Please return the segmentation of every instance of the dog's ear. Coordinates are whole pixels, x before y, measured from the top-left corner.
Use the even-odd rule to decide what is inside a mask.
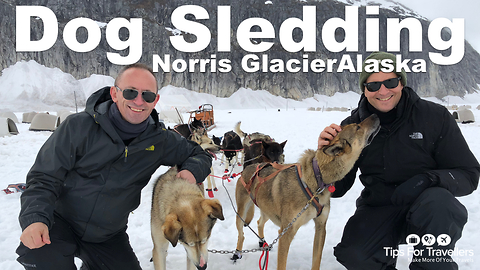
[[[287,142],[287,140],[285,141],[280,144],[282,148],[282,150],[285,146]]]
[[[171,213],[166,216],[165,222],[162,226],[162,230],[164,234],[166,239],[171,242],[171,243],[174,248],[177,244],[181,230],[182,230],[182,226],[178,219],[178,215]]]
[[[217,199],[205,199],[202,203],[202,207],[206,213],[208,213],[210,217],[215,218],[222,220],[224,220],[224,218],[221,204],[220,203]]]
[[[323,147],[323,152],[328,155],[331,156],[338,156],[344,153],[344,149],[345,145],[342,141],[338,140],[331,144]]]
[[[263,140],[261,140],[263,148],[266,149],[268,149],[270,145],[266,142]]]
[[[221,145],[221,137],[217,137],[214,135],[213,134],[212,141],[215,143],[213,144],[220,145]]]

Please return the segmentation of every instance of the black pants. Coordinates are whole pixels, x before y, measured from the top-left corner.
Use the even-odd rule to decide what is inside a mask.
[[[411,234],[415,234],[421,237],[428,233],[436,237],[442,234],[447,234],[451,239],[451,243],[445,246],[439,245],[436,241],[429,249],[453,250],[456,242],[461,236],[463,228],[467,220],[467,210],[450,192],[443,188],[433,187],[424,191],[411,206],[401,207],[391,205],[377,207],[365,206],[359,206],[354,214],[346,224],[341,242],[334,249],[334,254],[339,262],[349,269],[365,269],[372,270],[395,269],[396,258],[390,250],[398,249],[398,245],[406,242],[406,237]],[[437,270],[458,269],[457,264],[451,260],[451,256],[436,256],[434,251],[430,256],[426,245],[421,244],[414,246],[414,254],[421,256],[413,256],[409,269],[433,269]]]
[[[53,270],[51,269],[73,270],[77,269],[74,263],[74,257],[80,258],[83,262],[82,269],[94,270],[101,269],[110,269],[115,270],[119,269],[132,270],[141,269],[139,262],[130,245],[128,236],[125,231],[119,233],[107,241],[100,243],[91,243],[82,241],[71,229],[68,223],[56,216],[54,226],[49,232],[51,243],[37,249],[29,249],[21,243],[16,252],[19,256],[18,261],[28,270],[34,269],[41,270]]]

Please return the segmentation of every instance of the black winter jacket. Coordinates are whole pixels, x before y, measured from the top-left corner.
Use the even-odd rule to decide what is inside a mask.
[[[43,222],[51,229],[54,219],[54,211],[69,223],[74,231],[82,240],[90,242],[101,242],[126,229],[129,213],[139,206],[142,189],[160,165],[178,165],[180,170],[188,170],[194,175],[198,182],[202,182],[210,172],[212,158],[197,144],[187,140],[173,132],[166,130],[164,124],[159,122],[156,110],[152,112],[147,129],[126,146],[114,128],[107,114],[112,103],[108,86],[96,92],[88,99],[85,111],[69,116],[50,137],[41,148],[33,166],[27,175],[27,188],[21,196],[21,210],[19,219],[22,230],[34,222]]]
[[[410,87],[403,87],[402,100],[397,107],[397,115],[395,121],[387,128],[382,125],[381,129],[370,145],[365,148],[351,171],[340,181],[335,184],[336,190],[332,197],[341,197],[351,188],[356,177],[357,170],[360,169],[360,180],[365,187],[357,201],[357,205],[365,204],[374,206],[391,204],[391,195],[397,186],[415,175],[425,173],[441,187],[445,188],[457,197],[469,194],[477,188],[480,174],[480,165],[470,150],[454,118],[445,107],[422,99]],[[359,123],[371,114],[367,107],[368,100],[362,95],[358,107],[340,124]]]

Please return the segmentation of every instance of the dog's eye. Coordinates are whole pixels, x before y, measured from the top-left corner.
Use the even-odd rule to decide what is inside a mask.
[[[191,247],[195,246],[195,243],[191,242],[193,243],[188,243],[187,245]]]
[[[205,240],[204,238],[201,242],[201,244],[205,244],[207,241],[206,237]]]

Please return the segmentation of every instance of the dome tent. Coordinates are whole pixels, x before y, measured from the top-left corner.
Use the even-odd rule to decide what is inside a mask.
[[[38,113],[33,117],[29,130],[32,131],[53,131],[57,128],[60,123],[59,118],[55,115],[51,115],[47,113]]]
[[[33,112],[29,112],[23,113],[23,116],[22,123],[31,123],[33,118],[37,113],[32,111]]]
[[[0,117],[0,137],[10,135],[16,135],[19,133],[17,128],[16,125],[12,119],[4,117]]]
[[[17,116],[12,112],[2,112],[1,114],[0,112],[0,117],[10,118],[14,123],[19,123]]]
[[[475,122],[475,118],[473,113],[471,110],[467,109],[464,109],[453,112],[452,114],[454,117],[457,123],[463,123],[461,124],[471,123]]]
[[[65,110],[64,110],[62,111],[57,112],[57,115],[59,119],[59,123],[61,123],[70,115],[75,113]]]

